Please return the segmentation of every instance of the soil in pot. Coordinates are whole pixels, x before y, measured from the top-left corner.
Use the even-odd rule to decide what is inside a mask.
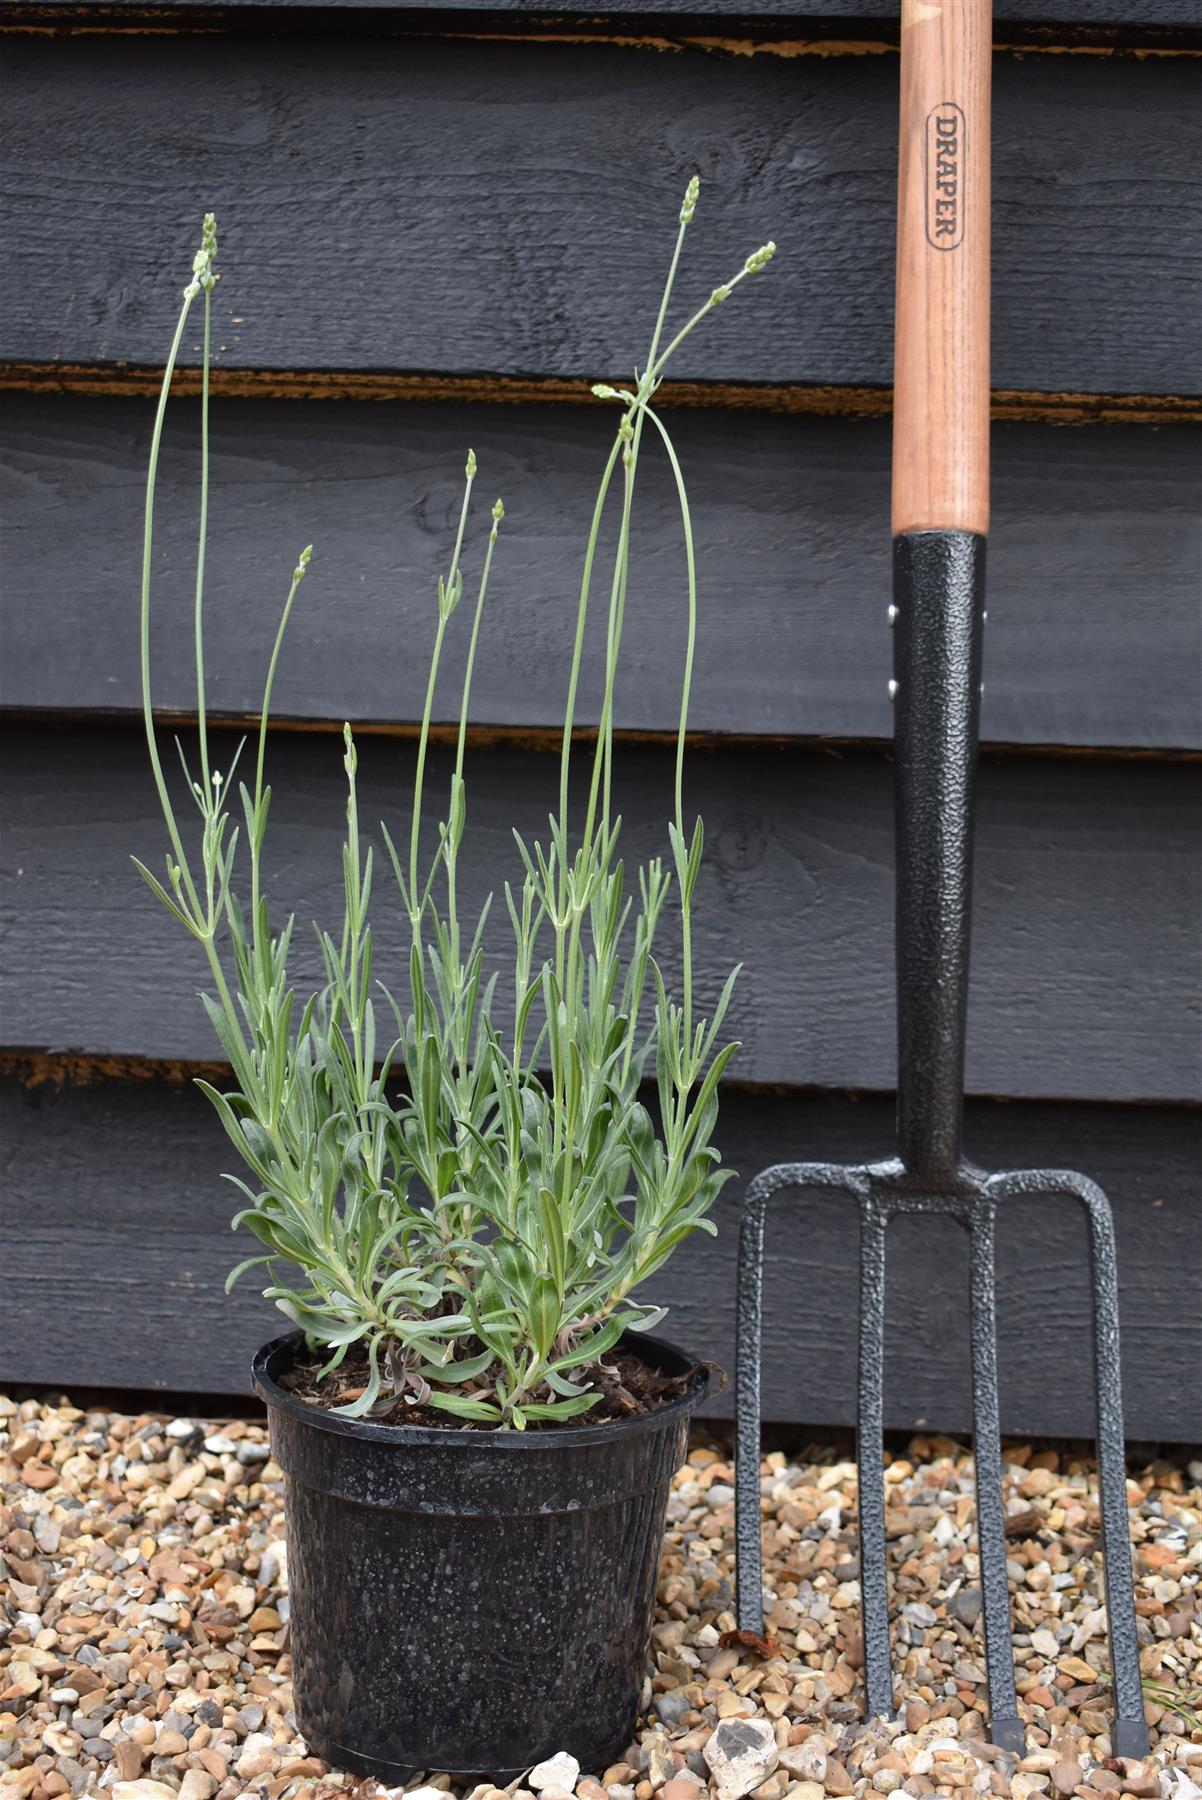
[[[574,1378],[599,1390],[600,1398],[589,1411],[569,1420],[541,1425],[531,1420],[527,1430],[561,1431],[635,1417],[681,1398],[700,1374],[720,1375],[714,1364],[695,1365],[682,1373],[669,1374],[631,1351],[616,1349],[598,1363],[576,1372]],[[280,1378],[280,1386],[288,1393],[323,1410],[333,1410],[359,1399],[368,1384],[369,1362],[366,1350],[356,1345],[338,1368],[319,1381],[318,1374],[329,1359],[324,1351],[311,1352],[302,1346],[292,1365]],[[401,1396],[370,1414],[373,1419],[395,1425],[420,1425],[436,1429],[494,1431],[496,1426],[457,1418],[429,1405],[413,1404]]]

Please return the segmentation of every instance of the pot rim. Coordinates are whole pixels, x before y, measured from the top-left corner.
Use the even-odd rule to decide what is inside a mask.
[[[270,1411],[281,1412],[302,1426],[364,1443],[414,1448],[438,1446],[463,1450],[466,1454],[554,1452],[557,1448],[588,1447],[664,1428],[695,1409],[710,1390],[712,1365],[701,1363],[670,1341],[647,1334],[626,1332],[618,1342],[634,1353],[644,1345],[677,1357],[696,1370],[686,1391],[671,1402],[628,1419],[523,1432],[510,1427],[476,1431],[428,1426],[395,1425],[336,1414],[286,1392],[269,1372],[269,1364],[286,1349],[296,1350],[304,1341],[304,1332],[296,1328],[269,1341],[255,1353],[251,1369],[253,1386]]]

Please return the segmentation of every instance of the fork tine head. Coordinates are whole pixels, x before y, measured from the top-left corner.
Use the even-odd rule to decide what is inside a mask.
[[[989,1191],[998,1198],[1022,1194],[1068,1195],[1078,1201],[1086,1213],[1089,1235],[1092,1316],[1101,1528],[1106,1605],[1116,1716],[1111,1733],[1114,1755],[1139,1759],[1148,1755],[1150,1747],[1144,1712],[1127,1507],[1119,1329],[1117,1257],[1112,1213],[1106,1195],[1098,1185],[1077,1171],[1029,1170],[1002,1173],[989,1179]]]
[[[784,1189],[827,1188],[858,1194],[863,1186],[859,1169],[850,1166],[824,1163],[779,1164],[762,1171],[749,1185],[743,1203],[739,1243],[736,1297],[736,1607],[739,1629],[761,1634],[763,1627],[760,1503],[760,1422],[763,1258],[765,1217],[768,1200]]]
[[[970,1228],[971,1335],[973,1407],[973,1439],[982,1614],[991,1740],[1000,1747],[1021,1755],[1025,1752],[1025,1731],[1018,1713],[1013,1660],[1006,1554],[996,1335],[996,1299],[993,1244],[994,1201],[987,1199],[974,1203]]]
[[[857,1382],[857,1444],[861,1591],[867,1716],[890,1718],[893,1713],[893,1686],[889,1622],[883,1451],[884,1405],[885,1243],[887,1217],[869,1196],[861,1198],[860,1245],[859,1351]]]

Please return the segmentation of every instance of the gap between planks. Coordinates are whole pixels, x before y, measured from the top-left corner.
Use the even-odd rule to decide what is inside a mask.
[[[716,754],[731,749],[827,756],[837,760],[846,754],[874,754],[892,759],[892,737],[844,737],[689,730],[685,742],[693,752]],[[1056,760],[1190,764],[1202,761],[1202,750],[1194,746],[1082,745],[984,740],[979,747],[982,760]],[[142,724],[142,713],[133,709],[116,710],[36,708],[0,704],[0,729],[81,727],[124,728]],[[419,721],[302,717],[271,712],[268,733],[283,735],[341,735],[348,724],[355,734],[416,743],[422,730]],[[476,724],[468,725],[466,743],[469,749],[507,748],[558,756],[563,738],[560,726]],[[678,737],[674,727],[661,730],[616,727],[614,737],[617,745],[674,748]],[[154,708],[155,725],[162,731],[192,730],[197,724],[197,713],[181,709]],[[208,713],[208,730],[257,731],[259,714]],[[458,739],[457,721],[432,722],[428,736],[432,745],[453,746]],[[596,741],[596,726],[575,727],[572,743],[586,745]]]
[[[21,1047],[0,1048],[0,1080],[15,1081],[30,1091],[46,1087],[57,1093],[67,1088],[101,1085],[113,1087],[158,1083],[179,1091],[198,1078],[215,1085],[233,1078],[230,1064],[220,1060],[163,1059],[127,1054],[44,1051]],[[790,1100],[838,1098],[854,1102],[875,1100],[892,1095],[893,1089],[835,1087],[727,1078],[721,1083],[725,1091]],[[998,1105],[1035,1104],[1064,1107],[1120,1106],[1124,1111],[1169,1107],[1184,1114],[1202,1111],[1202,1102],[1141,1097],[1115,1102],[1100,1102],[1092,1098],[969,1092],[964,1099]]]
[[[366,371],[299,371],[218,367],[211,371],[210,390],[215,397],[250,399],[470,402],[507,405],[552,404],[593,404],[592,377],[521,376],[477,374],[453,375]],[[666,381],[658,394],[660,406],[879,419],[892,413],[892,389],[874,386]],[[1116,424],[1169,425],[1202,423],[1202,396],[1151,395],[995,390],[990,398],[993,422],[1041,422],[1063,425]],[[162,369],[117,361],[108,365],[11,362],[0,364],[0,392],[48,392],[87,397],[156,397],[161,389]],[[200,369],[177,367],[171,391],[181,398],[200,394]],[[595,377],[622,385],[625,378],[611,375]]]
[[[340,11],[328,19],[323,8],[289,8],[285,17],[273,8],[264,14],[257,8],[120,7],[37,4],[11,7],[0,29],[0,35],[221,35],[261,29],[299,33],[349,27],[370,35],[536,43],[591,44],[659,53],[690,50],[741,57],[766,56],[778,59],[895,56],[899,47],[895,40],[851,36],[771,36],[770,28],[753,35],[671,28],[634,32],[624,28],[625,17],[567,16],[559,20],[519,15],[511,25],[503,18],[491,32],[479,28],[479,12],[443,10],[437,24],[420,11],[399,20],[395,14],[354,8],[350,21]],[[1080,56],[1137,60],[1202,56],[1191,28],[1151,28],[1162,43],[1129,36],[1120,27],[1080,28],[1080,35],[1064,37],[1064,27],[1032,25],[995,37],[994,53],[1019,57]]]

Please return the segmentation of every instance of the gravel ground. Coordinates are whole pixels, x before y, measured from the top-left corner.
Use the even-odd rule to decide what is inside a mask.
[[[643,1720],[623,1762],[581,1774],[570,1747],[508,1790],[518,1800],[700,1800],[705,1788],[719,1800],[818,1800],[903,1794],[1096,1800],[1107,1791],[1155,1800],[1202,1800],[1202,1611],[1202,1462],[1156,1463],[1128,1480],[1139,1585],[1138,1614],[1155,1754],[1145,1766],[1111,1758],[1093,1468],[1074,1453],[1012,1445],[1006,1453],[1018,1684],[1030,1748],[1020,1762],[987,1744],[969,1456],[948,1438],[918,1437],[886,1469],[901,1716],[892,1724],[862,1725],[854,1465],[817,1448],[802,1462],[772,1453],[763,1462],[769,1653],[722,1644],[733,1625],[733,1471],[720,1450],[698,1441],[673,1486]],[[39,1800],[110,1792],[114,1800],[315,1800],[349,1793],[370,1800],[382,1791],[310,1758],[292,1715],[281,1481],[259,1425],[134,1416],[0,1399],[0,1535],[7,1583],[0,1625],[0,1800]],[[434,1773],[411,1785],[426,1800],[445,1800],[452,1783]],[[472,1790],[472,1800],[506,1800],[487,1785]]]

